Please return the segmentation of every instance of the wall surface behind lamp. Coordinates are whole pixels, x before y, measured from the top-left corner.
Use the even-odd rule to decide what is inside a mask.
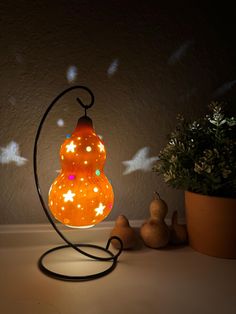
[[[0,210],[0,224],[37,223],[46,222],[34,185],[32,168],[32,152],[35,133],[40,120],[45,110],[54,97],[65,89],[76,84],[90,86],[96,97],[95,105],[90,111],[97,133],[103,136],[107,151],[106,173],[113,185],[115,194],[115,206],[107,220],[113,220],[120,214],[124,214],[130,219],[145,219],[148,215],[148,207],[154,191],[158,191],[168,204],[170,217],[172,211],[177,209],[182,217],[184,215],[183,192],[168,188],[156,174],[151,171],[155,158],[167,141],[166,136],[174,127],[176,114],[181,113],[190,118],[195,118],[207,111],[207,106],[212,99],[228,101],[227,110],[235,113],[236,87],[234,33],[236,19],[230,8],[205,7],[185,8],[178,7],[159,8],[154,1],[139,2],[135,1],[24,1],[2,1],[0,5],[1,24],[0,75],[1,82],[0,95],[0,172],[1,199]],[[82,112],[75,101],[78,94],[74,92],[61,100],[49,116],[45,126],[39,148],[39,172],[42,189],[46,199],[49,186],[55,177],[59,168],[58,149],[66,134],[71,132]],[[84,100],[88,100],[85,94],[79,93]],[[122,162],[131,160],[130,166]]]

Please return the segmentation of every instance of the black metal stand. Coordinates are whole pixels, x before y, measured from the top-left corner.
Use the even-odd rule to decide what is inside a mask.
[[[102,277],[106,275],[112,271],[116,266],[118,258],[122,251],[123,247],[123,243],[119,238],[114,236],[109,239],[105,248],[96,245],[88,244],[74,244],[68,240],[58,228],[53,220],[45,203],[40,189],[39,181],[37,171],[37,146],[41,131],[46,118],[48,114],[52,108],[61,97],[67,93],[75,89],[82,89],[86,91],[90,94],[91,98],[91,102],[89,105],[85,105],[78,97],[77,100],[81,106],[85,109],[85,116],[86,114],[86,110],[92,106],[94,102],[94,96],[90,89],[84,86],[74,86],[65,90],[56,97],[49,106],[45,112],[40,122],[36,135],[34,144],[33,159],[33,163],[34,177],[37,190],[40,201],[44,211],[49,221],[56,232],[62,238],[66,245],[59,246],[51,249],[45,252],[40,258],[38,262],[39,269],[45,274],[53,278],[66,281],[85,281],[94,279]],[[53,252],[60,250],[66,249],[71,248],[79,253],[96,261],[110,262],[112,264],[107,269],[101,272],[96,273],[84,276],[71,276],[55,272],[46,267],[44,263],[44,258]],[[109,257],[101,257],[85,252],[80,248],[93,248],[106,253]],[[112,240],[117,240],[120,244],[120,248],[116,254],[113,254],[109,249],[110,244]]]

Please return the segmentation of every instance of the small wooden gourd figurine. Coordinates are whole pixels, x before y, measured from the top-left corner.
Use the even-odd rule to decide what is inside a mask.
[[[169,229],[164,220],[167,213],[168,209],[167,205],[164,200],[162,200],[157,192],[155,192],[154,197],[154,198],[151,203],[149,208],[150,210],[150,216],[149,220],[142,225],[140,230],[140,234],[145,244],[146,245],[152,248],[160,248],[164,247],[168,244],[169,240]]]
[[[115,225],[112,231],[111,232],[110,236],[116,236],[120,238],[122,240],[123,244],[123,249],[131,249],[135,247],[137,241],[137,237],[133,228],[130,227],[128,219],[123,215],[119,215],[116,220]],[[111,242],[114,247],[118,249],[120,246],[119,242],[115,240],[112,240]]]
[[[172,223],[170,227],[170,240],[172,244],[186,244],[188,238],[186,225],[182,224],[178,224],[178,215],[177,211],[174,211],[172,217]]]

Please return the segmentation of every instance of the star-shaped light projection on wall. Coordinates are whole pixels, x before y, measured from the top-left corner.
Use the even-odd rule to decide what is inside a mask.
[[[63,127],[64,125],[64,120],[60,118],[60,119],[57,120],[57,124],[59,127]]]
[[[126,166],[125,172],[124,170],[123,175],[126,175],[138,170],[140,170],[146,172],[151,170],[153,163],[159,159],[157,156],[152,157],[148,157],[150,148],[149,147],[146,147],[142,148],[135,154],[131,160],[121,162]]]
[[[114,59],[110,65],[107,70],[107,74],[109,78],[110,77],[114,75],[117,71],[119,63],[119,60],[118,59]]]
[[[194,42],[193,40],[189,40],[187,41],[186,41],[175,50],[171,55],[168,60],[168,64],[172,65],[179,61],[185,56],[187,51],[189,48]]]
[[[17,166],[21,166],[25,164],[27,161],[27,159],[23,157],[20,156],[19,145],[19,144],[13,141],[12,141],[5,147],[0,147],[0,163],[5,164],[11,163],[15,163]]]
[[[78,72],[78,70],[76,66],[74,65],[70,66],[69,66],[67,70],[66,77],[67,77],[67,81],[70,83],[72,83],[76,80]]]
[[[219,97],[223,95],[236,85],[236,80],[231,81],[227,82],[226,82],[222,85],[214,92],[212,96],[215,97]]]

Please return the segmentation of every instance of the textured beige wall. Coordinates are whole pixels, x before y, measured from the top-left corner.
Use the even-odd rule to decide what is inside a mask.
[[[158,190],[169,206],[169,215],[177,208],[183,216],[183,192],[169,189],[155,173],[138,171],[124,176],[125,167],[121,161],[129,160],[143,147],[150,147],[150,157],[156,156],[166,142],[166,136],[174,126],[177,113],[182,113],[189,117],[197,116],[206,111],[206,107],[215,91],[224,84],[235,80],[235,51],[229,33],[234,31],[232,12],[222,12],[226,17],[223,22],[219,13],[206,8],[176,8],[162,9],[158,8],[155,1],[58,1],[1,1],[0,6],[0,57],[0,147],[5,148],[12,140],[19,144],[20,154],[29,160],[22,167],[13,162],[8,164],[0,164],[0,223],[38,223],[46,221],[38,200],[33,180],[32,161],[33,142],[39,121],[48,105],[56,95],[73,84],[85,85],[91,88],[96,98],[95,106],[90,111],[97,133],[102,135],[106,144],[107,152],[106,174],[111,179],[115,193],[115,206],[108,219],[115,219],[118,214],[125,214],[130,219],[144,219],[148,214],[148,207],[154,190]],[[43,132],[39,150],[41,186],[45,196],[59,166],[58,159],[58,148],[65,135],[72,131],[82,111],[74,100],[78,92],[74,92],[61,100],[49,116]],[[232,83],[214,98],[228,100],[230,104],[235,100],[235,88]],[[68,67],[73,65],[77,67],[78,75],[73,83],[68,82],[66,74]],[[117,71],[109,76],[107,71],[114,59],[118,59]],[[64,120],[64,127],[58,127],[57,122],[60,118]],[[231,14],[231,18],[227,19],[227,14]]]

